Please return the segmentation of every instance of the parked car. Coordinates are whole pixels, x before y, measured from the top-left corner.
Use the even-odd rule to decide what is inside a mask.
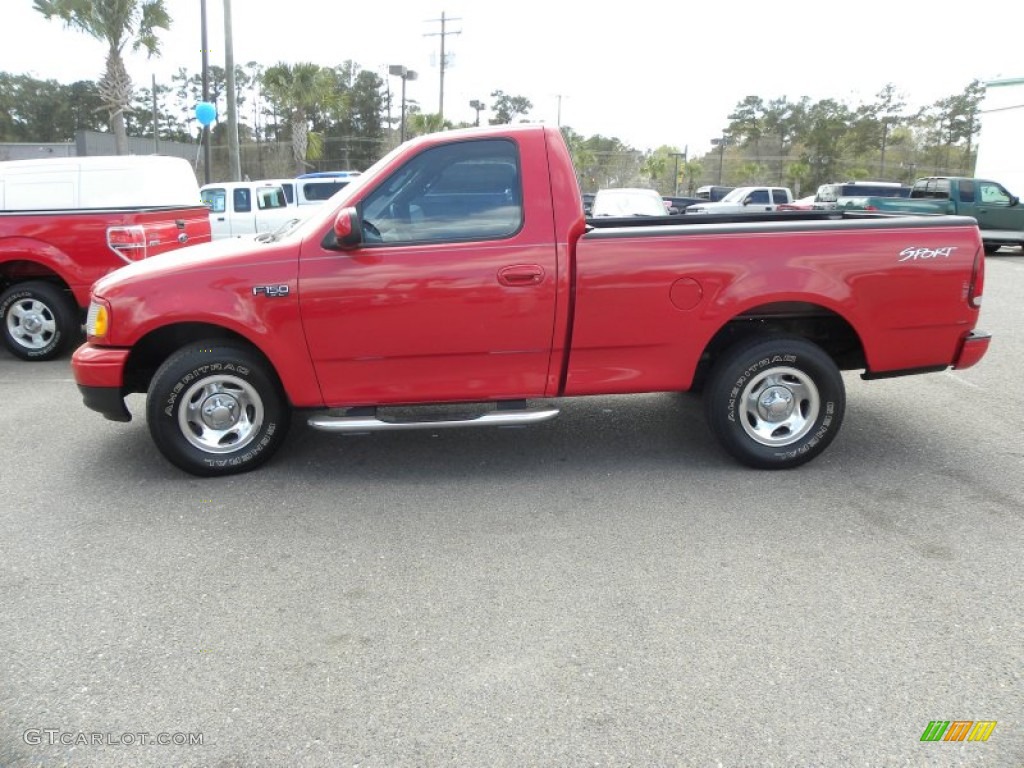
[[[726,214],[731,213],[750,213],[770,211],[776,210],[779,205],[792,204],[793,196],[790,188],[780,187],[756,186],[737,187],[729,192],[718,202],[701,203],[687,208],[687,214],[704,213]]]
[[[269,181],[221,182],[208,184],[201,187],[202,199],[209,209],[212,239],[242,236],[274,231],[291,219],[298,217],[297,206],[289,204],[282,186]]]
[[[702,199],[694,197],[663,196],[668,211],[670,215],[682,214],[688,206],[698,204],[704,202]]]
[[[329,199],[340,190],[345,187],[358,176],[359,172],[345,172],[345,176],[333,175],[307,175],[296,177],[296,202],[299,206],[318,205]]]
[[[811,195],[796,200],[791,203],[785,203],[778,205],[777,210],[814,210],[815,208],[816,195]]]
[[[581,195],[582,199],[585,217],[589,217],[592,215],[592,211],[595,194],[593,193],[584,193]]]
[[[607,188],[598,191],[593,204],[592,217],[663,216],[668,214],[663,200],[656,190],[644,188]]]
[[[815,209],[830,210],[843,206],[841,202],[841,198],[854,197],[890,197],[905,198],[910,196],[911,187],[895,182],[869,181],[851,181],[842,183],[830,183],[819,186],[814,199]]]
[[[1019,199],[997,181],[967,177],[924,177],[916,180],[908,198],[900,198],[871,196],[841,198],[840,210],[861,210],[886,213],[947,214],[972,217],[977,221],[986,253],[993,253],[1003,246],[1024,245],[1024,209]]]
[[[104,275],[131,262],[210,240],[210,223],[191,164],[183,158],[162,156],[89,156],[0,162],[0,333],[10,352],[21,359],[39,361],[55,358],[68,349],[73,340],[79,339],[91,285]]]
[[[695,192],[695,196],[702,201],[713,202],[718,202],[734,189],[734,187],[717,185],[706,185],[698,188]]]

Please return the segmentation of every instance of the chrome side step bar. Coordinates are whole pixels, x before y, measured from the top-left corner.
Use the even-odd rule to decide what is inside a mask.
[[[400,430],[457,428],[464,427],[492,427],[525,426],[547,421],[557,416],[560,412],[557,408],[543,410],[499,410],[467,418],[443,420],[403,421],[385,421],[373,416],[356,415],[348,416],[316,416],[308,419],[309,426],[316,429],[330,432],[349,433],[359,433]]]

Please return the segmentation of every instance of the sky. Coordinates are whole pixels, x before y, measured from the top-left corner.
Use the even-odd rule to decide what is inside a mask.
[[[440,58],[442,15],[446,18],[444,44],[451,59],[444,76],[444,115],[454,122],[474,120],[471,99],[490,104],[494,90],[531,100],[530,120],[566,126],[585,136],[601,134],[642,150],[668,145],[699,155],[728,123],[728,115],[744,97],[835,99],[852,106],[871,101],[890,82],[911,108],[923,106],[961,91],[971,81],[1024,76],[1024,0],[987,0],[983,3],[945,0],[859,0],[849,3],[791,0],[665,1],[635,0],[625,5],[571,0],[518,0],[512,4],[488,0],[393,0],[353,3],[342,0],[232,0],[231,13],[236,65],[255,60],[265,64],[308,62],[334,67],[348,59],[387,78],[397,94],[402,82],[386,75],[388,65],[402,65],[418,73],[418,80],[407,82],[407,96],[427,112],[437,112],[441,93]],[[0,35],[0,71],[69,83],[102,76],[106,45],[32,9],[32,0],[0,0],[3,26]],[[201,0],[164,0],[172,19],[171,30],[160,33],[161,55],[126,54],[128,71],[138,87],[149,87],[153,75],[166,84],[180,67],[201,71]],[[207,0],[209,63],[224,66],[224,0]]]

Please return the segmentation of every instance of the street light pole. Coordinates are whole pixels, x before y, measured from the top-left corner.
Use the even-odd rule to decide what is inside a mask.
[[[402,65],[389,65],[389,74],[400,77],[402,81],[401,104],[400,143],[404,143],[406,132],[406,82],[409,80],[416,80],[418,76],[416,72],[408,69]]]
[[[685,148],[683,153],[674,152],[670,153],[674,160],[673,192],[673,196],[679,196],[679,188],[678,184],[679,178],[678,174],[679,164],[679,158],[684,157],[684,170],[685,168],[686,160],[688,152],[688,147]]]
[[[479,128],[480,122],[480,112],[486,108],[484,104],[479,100],[473,100],[468,103],[470,107],[476,110],[475,126]]]

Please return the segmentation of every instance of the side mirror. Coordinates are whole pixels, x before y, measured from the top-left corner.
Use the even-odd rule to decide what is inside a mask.
[[[1010,202],[1009,203],[1010,207],[1016,206],[1018,205],[1020,201],[1019,197],[1015,196],[1011,196],[1010,198]]]
[[[338,247],[345,249],[352,249],[361,245],[363,239],[357,210],[352,207],[345,207],[336,216],[333,229]]]

